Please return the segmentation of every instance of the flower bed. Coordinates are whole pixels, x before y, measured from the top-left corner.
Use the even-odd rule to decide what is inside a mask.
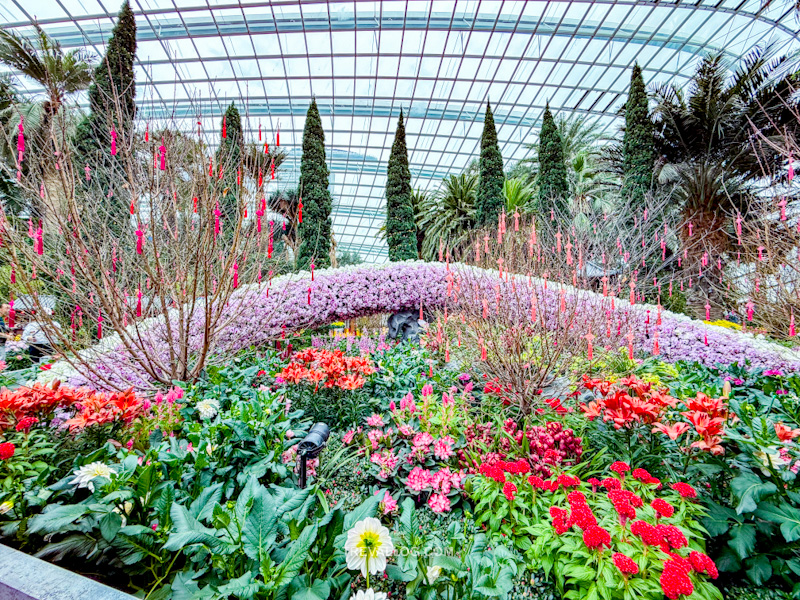
[[[460,302],[486,302],[490,311],[511,310],[521,322],[530,317],[532,293],[536,293],[538,310],[543,311],[550,322],[558,318],[564,303],[577,307],[575,314],[592,316],[598,344],[616,348],[628,344],[627,336],[630,332],[632,351],[651,353],[656,349],[665,361],[696,361],[707,366],[748,363],[754,367],[800,371],[800,353],[756,336],[714,326],[648,305],[635,305],[588,291],[521,277],[503,280],[497,272],[459,265],[419,262],[405,262],[315,271],[313,282],[309,273],[275,278],[270,285],[243,289],[230,301],[245,303],[240,317],[226,327],[216,352],[218,358],[250,346],[265,343],[287,329],[314,327],[334,321],[407,309],[434,309],[449,304],[454,312]],[[116,336],[109,336],[87,351],[100,371],[121,388],[149,389],[152,385],[147,375],[126,359],[127,351]],[[75,385],[99,385],[62,362],[40,377],[44,379],[64,379]],[[167,333],[160,319],[153,319],[147,331],[151,339],[151,351],[166,362],[165,345],[159,342]],[[579,332],[593,326],[585,316],[586,322],[577,319],[575,326]],[[455,281],[462,290],[460,297],[452,293]],[[609,326],[596,328],[605,319]]]

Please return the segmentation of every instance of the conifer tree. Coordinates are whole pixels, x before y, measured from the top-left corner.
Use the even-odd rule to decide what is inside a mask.
[[[538,177],[538,200],[540,208],[549,212],[551,207],[556,208],[560,211],[566,210],[569,190],[567,179],[567,173],[562,140],[548,104],[544,113],[540,135],[538,155],[540,165]]]
[[[216,157],[216,164],[218,169],[223,169],[222,177],[217,180],[222,191],[227,190],[223,198],[223,204],[220,208],[227,222],[234,218],[238,209],[239,188],[237,170],[241,169],[244,140],[240,114],[234,103],[232,101],[220,122],[220,136],[220,142]]]
[[[329,267],[331,263],[330,257],[332,224],[331,219],[332,201],[328,186],[329,171],[327,166],[324,142],[324,134],[316,101],[312,99],[307,115],[304,129],[300,175],[300,187],[303,206],[303,221],[299,227],[301,242],[298,250],[297,265],[299,269],[309,269],[312,260],[317,268]]]
[[[628,100],[625,109],[625,131],[623,141],[623,184],[622,193],[624,198],[629,198],[637,204],[643,203],[645,194],[649,189],[651,184],[655,156],[653,124],[648,109],[648,99],[641,69],[636,63],[633,69]]]
[[[386,236],[389,249],[389,257],[391,261],[399,261],[417,258],[417,241],[412,198],[411,177],[409,167],[402,108],[396,132],[389,159],[387,171],[386,200]]]
[[[505,177],[503,169],[503,162],[498,143],[493,114],[489,103],[487,103],[484,125],[481,141],[481,150],[479,168],[479,182],[476,203],[476,223],[480,226],[497,224],[499,214],[504,204],[504,198],[502,190]]]

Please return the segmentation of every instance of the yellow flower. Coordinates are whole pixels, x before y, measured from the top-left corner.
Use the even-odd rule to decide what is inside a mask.
[[[0,515],[6,514],[7,513],[12,509],[14,505],[12,501],[6,501],[1,504],[0,505]]]

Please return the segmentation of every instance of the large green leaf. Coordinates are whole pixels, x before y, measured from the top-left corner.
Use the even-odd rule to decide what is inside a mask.
[[[303,582],[304,577],[297,577],[292,583],[289,590],[291,600],[327,600],[331,591],[331,585],[326,581],[318,580],[314,580],[310,587],[306,587],[304,580]]]
[[[205,520],[212,516],[213,508],[215,503],[219,502],[222,496],[222,483],[218,483],[205,488],[191,504],[189,510],[190,514],[199,520]]]
[[[707,515],[702,521],[705,528],[712,537],[718,536],[727,532],[733,524],[742,522],[743,518],[738,515],[733,509],[726,507],[714,502],[708,502],[707,507]]]
[[[740,559],[744,559],[750,556],[754,550],[756,538],[756,529],[754,525],[750,524],[741,524],[734,526],[731,530],[731,537],[728,544],[736,553]]]
[[[778,488],[771,482],[765,482],[758,476],[752,473],[745,473],[731,480],[731,487],[739,501],[736,510],[738,514],[746,513],[755,511],[758,507],[758,503],[764,498],[776,492]]]
[[[745,563],[746,572],[751,581],[757,585],[761,585],[767,582],[772,575],[772,567],[769,558],[765,555],[762,554],[747,560]]]
[[[245,520],[242,532],[243,549],[246,555],[253,560],[260,561],[262,557],[270,552],[277,536],[278,513],[271,495],[263,490],[256,495],[251,509]]]
[[[280,574],[275,585],[279,588],[289,584],[297,575],[308,557],[308,552],[315,540],[317,533],[317,524],[306,526],[297,539],[292,543],[284,560],[280,566]]]
[[[223,542],[214,535],[215,531],[204,526],[197,521],[189,512],[185,507],[174,502],[169,512],[176,530],[176,531],[170,535],[163,547],[164,550],[175,551],[182,550],[184,547],[195,544],[203,544],[212,549],[218,548]]]
[[[755,513],[758,517],[780,525],[780,529],[786,541],[790,543],[795,541],[800,540],[800,509],[795,508],[786,503],[778,505],[762,505]]]
[[[28,524],[28,533],[52,533],[60,531],[88,512],[88,506],[80,504],[73,505],[52,505],[45,508],[44,512],[32,518]]]

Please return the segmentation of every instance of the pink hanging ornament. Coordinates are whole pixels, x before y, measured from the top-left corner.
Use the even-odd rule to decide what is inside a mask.
[[[754,310],[754,304],[752,301],[748,301],[746,305],[747,314],[747,318],[748,322],[753,320]]]
[[[269,225],[268,250],[268,260],[272,257],[273,250],[274,228],[274,221],[270,220]]]
[[[141,318],[142,314],[142,292],[140,288],[137,288],[137,295],[136,316]]]
[[[216,237],[220,234],[220,222],[221,212],[219,207],[219,203],[217,203],[213,212],[214,216],[214,237],[216,241]]]
[[[309,287],[307,291],[307,304],[310,305],[311,303],[311,287]]]
[[[693,225],[690,221],[688,224],[689,237],[692,237],[693,233]]]
[[[159,147],[160,160],[159,163],[159,169],[163,172],[166,168],[166,158],[165,156],[166,152],[166,148],[162,141],[162,143]]]
[[[137,238],[136,247],[137,254],[143,254],[143,236],[144,234],[141,228],[141,225],[139,225],[136,230],[135,234]]]
[[[227,128],[226,115],[223,116],[222,129],[222,137],[223,139],[227,138]]]
[[[43,232],[42,223],[40,220],[35,236],[35,250],[38,255],[43,255]]]
[[[98,340],[102,340],[102,324],[103,320],[102,315],[101,313],[98,313],[97,332],[97,336]]]
[[[790,151],[788,162],[788,176],[787,178],[789,183],[791,183],[794,177],[793,156],[791,152]]]
[[[149,123],[150,122],[146,123],[146,127],[145,134],[144,138],[145,142],[149,142]]]
[[[707,302],[705,305],[706,321],[710,321],[710,311],[711,307],[709,303]]]
[[[794,315],[792,311],[792,313],[790,316],[789,335],[790,337],[794,337],[796,334]]]
[[[515,210],[514,217],[514,231],[517,232],[519,231],[519,224],[520,214],[518,210]]]
[[[593,346],[592,342],[596,336],[592,334],[591,330],[584,336],[587,341],[588,348],[587,349],[587,357],[589,361],[593,360]]]
[[[238,282],[239,268],[237,262],[235,261],[233,265],[233,287],[234,289],[238,288]]]
[[[24,128],[23,119],[24,118],[20,117],[20,121],[18,125],[17,147],[18,155],[18,163],[22,164],[24,157],[25,147]]]
[[[117,133],[113,126],[112,126],[110,134],[111,136],[111,145],[110,154],[115,157],[117,153]]]

